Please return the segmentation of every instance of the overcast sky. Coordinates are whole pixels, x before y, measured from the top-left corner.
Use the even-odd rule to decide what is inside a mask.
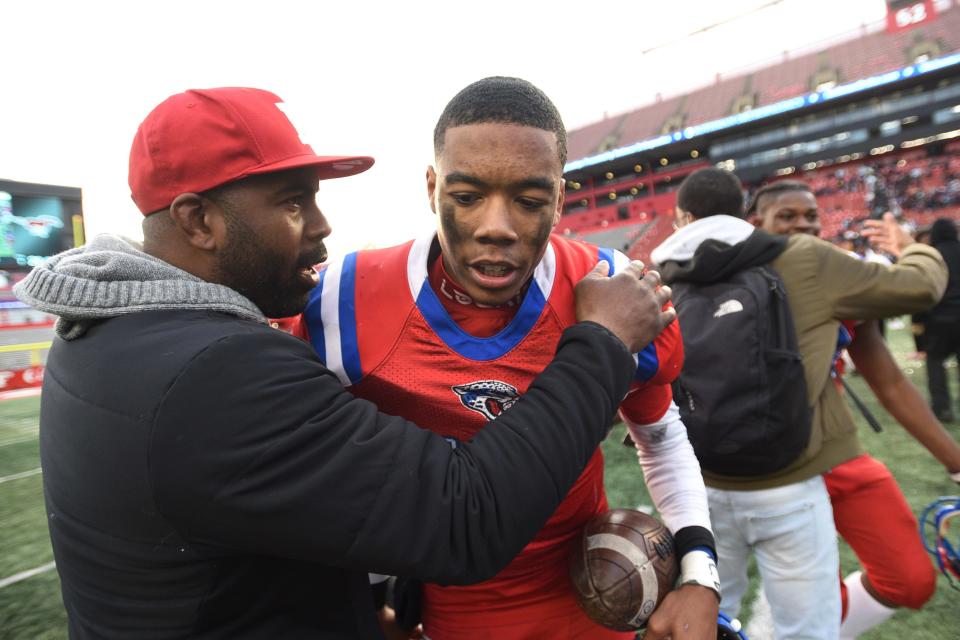
[[[141,216],[130,201],[126,178],[129,147],[139,122],[160,100],[191,87],[250,86],[271,90],[286,101],[295,124],[320,155],[359,154],[375,156],[377,165],[361,176],[322,183],[319,201],[335,230],[328,243],[332,256],[371,243],[381,246],[402,240],[434,225],[425,194],[424,172],[432,160],[432,128],[445,103],[466,84],[489,75],[514,75],[533,81],[554,100],[570,129],[649,103],[659,91],[666,97],[711,83],[717,72],[730,72],[878,20],[885,16],[884,0],[698,0],[589,2],[501,0],[478,2],[364,2],[196,0],[101,2],[6,0],[2,10],[3,95],[0,99],[0,178],[82,187],[88,235],[107,232],[139,237]],[[694,37],[684,37],[702,27],[734,19]]]

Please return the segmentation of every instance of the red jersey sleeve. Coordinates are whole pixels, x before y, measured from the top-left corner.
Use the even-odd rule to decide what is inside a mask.
[[[661,419],[669,407],[672,400],[672,390],[669,384],[634,383],[627,395],[621,404],[620,409],[624,418],[635,424],[641,425],[650,424]]]
[[[645,382],[652,385],[657,384],[671,384],[679,375],[683,365],[684,355],[683,344],[678,320],[674,320],[671,324],[667,326],[655,340],[653,344],[656,351],[658,366],[656,373]],[[668,302],[663,308],[665,309],[672,308],[672,303]]]
[[[625,418],[636,424],[649,424],[657,421],[664,415],[672,400],[672,391],[670,385],[678,376],[683,364],[683,345],[678,322],[674,321],[666,327],[650,346],[638,356],[641,361],[638,371],[638,380],[632,384],[630,390],[621,405],[621,411]],[[643,379],[643,368],[647,366],[646,379]],[[672,304],[668,302],[664,309],[671,308]]]

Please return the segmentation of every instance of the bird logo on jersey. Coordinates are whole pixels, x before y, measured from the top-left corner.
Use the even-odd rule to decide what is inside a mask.
[[[960,590],[960,496],[940,497],[929,505],[922,514],[920,520],[920,532],[926,549],[934,558],[939,569],[946,577],[953,588]]]
[[[497,380],[484,380],[451,387],[452,391],[458,395],[464,407],[482,414],[489,420],[493,420],[509,408],[519,399],[519,395],[515,387]]]

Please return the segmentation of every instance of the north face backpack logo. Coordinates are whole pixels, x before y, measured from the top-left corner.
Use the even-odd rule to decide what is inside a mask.
[[[731,299],[726,301],[719,305],[716,312],[712,315],[715,319],[729,314],[743,311],[744,308],[741,302],[735,299]]]

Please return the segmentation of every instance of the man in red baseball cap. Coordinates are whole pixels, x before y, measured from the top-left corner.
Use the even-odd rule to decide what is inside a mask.
[[[330,227],[315,201],[319,180],[358,173],[372,166],[369,157],[320,157],[300,139],[274,94],[256,89],[227,88],[184,92],[161,103],[141,124],[130,156],[130,185],[134,201],[145,216],[143,247],[115,236],[99,236],[88,245],[60,254],[32,272],[15,290],[22,300],[60,317],[47,363],[40,428],[48,522],[72,638],[381,638],[366,572],[403,575],[439,583],[470,583],[492,576],[523,548],[556,508],[602,439],[637,367],[631,353],[642,350],[673,317],[660,311],[670,292],[634,263],[608,279],[601,264],[577,287],[577,322],[562,334],[554,360],[516,404],[473,439],[454,448],[444,439],[349,395],[308,344],[268,326],[266,316],[291,316],[303,310]]]
[[[281,98],[269,92],[250,88],[221,88],[210,90],[192,90],[172,96],[155,108],[140,125],[130,153],[129,182],[133,200],[146,218],[144,224],[145,252],[177,265],[178,256],[171,253],[185,223],[192,230],[189,235],[194,242],[208,240],[207,212],[227,214],[215,219],[222,224],[227,243],[219,255],[204,253],[199,275],[206,280],[220,282],[247,297],[270,317],[286,317],[299,312],[319,278],[312,267],[327,259],[322,240],[331,231],[322,215],[309,220],[303,215],[309,200],[313,202],[319,180],[354,175],[372,167],[373,158],[360,156],[318,156],[302,138],[283,111]]]

